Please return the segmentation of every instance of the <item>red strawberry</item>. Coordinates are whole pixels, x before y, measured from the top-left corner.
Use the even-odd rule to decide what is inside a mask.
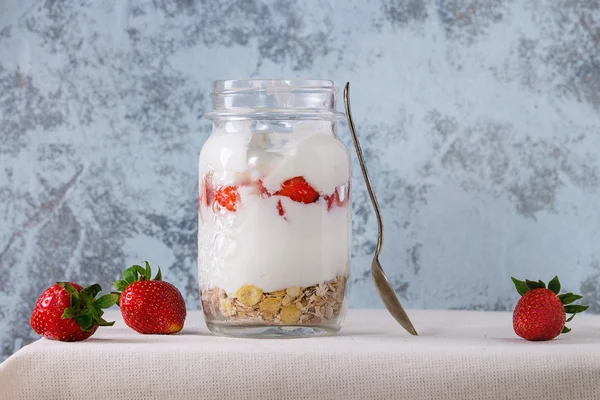
[[[96,299],[96,295],[101,291],[100,285],[94,284],[84,289],[76,283],[64,282],[59,282],[46,290],[39,298],[35,306],[29,323],[35,332],[49,339],[69,342],[85,340],[94,334],[99,326],[112,326],[115,322],[108,322],[101,318],[103,313],[102,308],[109,308],[117,302],[119,296],[112,294],[108,294]]]
[[[343,207],[347,205],[349,198],[348,194],[349,192],[349,183],[345,184],[347,185],[342,185],[336,188],[336,189],[331,196],[324,196],[327,202],[328,210],[331,210],[334,206]],[[342,194],[343,200],[340,199],[340,193],[344,193]]]
[[[225,186],[219,188],[216,192],[215,197],[215,201],[220,207],[224,208],[229,211],[235,212],[240,201],[240,196],[236,186]]]
[[[285,215],[285,211],[282,204],[281,200],[278,200],[277,207],[278,212],[280,216],[284,216]]]
[[[262,197],[270,197],[271,195],[264,185],[262,181],[263,180],[258,180],[258,185],[259,195]]]
[[[326,197],[327,205],[327,209],[330,210],[331,210],[333,206],[337,204],[339,202],[339,198],[337,194],[337,191],[333,191],[335,192],[330,196],[328,196]]]
[[[264,198],[265,197],[270,197],[271,193],[266,188],[263,183],[262,180],[259,179],[257,183],[258,187],[259,195]],[[278,214],[284,217],[285,219],[285,211],[282,204],[281,200],[278,200],[277,205]]]
[[[337,189],[331,196],[327,196],[326,198],[327,202],[328,210],[330,210],[335,206],[341,207],[345,207],[348,201],[348,196],[345,197],[344,200],[340,200],[340,197],[337,191]]]
[[[204,177],[205,196],[206,206],[208,207],[213,203],[215,195],[214,188],[212,184],[213,173],[211,172],[207,173]]]
[[[121,292],[119,304],[124,322],[130,327],[141,334],[170,334],[179,332],[183,327],[186,315],[186,308],[184,299],[178,289],[173,285],[162,280],[160,267],[155,278],[151,281],[151,269],[149,263],[145,261],[145,268],[139,265],[135,265],[125,270],[123,275],[124,279],[113,283],[114,287]]]
[[[558,296],[561,286],[557,276],[549,282],[547,289],[544,282],[526,280],[525,282],[512,278],[518,293],[522,296],[515,308],[513,315],[513,329],[517,335],[527,340],[537,341],[550,340],[563,333],[567,333],[571,330],[565,326],[565,322],[571,321],[577,313],[587,310],[588,306],[569,304],[583,297],[569,292]],[[573,314],[566,320],[567,313]]]
[[[317,201],[319,197],[319,193],[306,181],[304,177],[300,176],[289,179],[282,183],[280,190],[274,194],[277,195],[289,197],[291,200],[307,204],[312,203]]]

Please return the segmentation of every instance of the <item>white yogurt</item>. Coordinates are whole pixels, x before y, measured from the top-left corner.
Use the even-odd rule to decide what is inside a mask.
[[[255,285],[267,293],[293,286],[308,286],[349,274],[350,256],[350,206],[328,208],[326,200],[322,197],[315,203],[307,204],[296,202],[287,197],[273,195],[269,197],[260,196],[256,186],[237,186],[241,200],[235,212],[217,212],[204,201],[201,202],[198,241],[199,278],[202,286],[221,288],[233,294],[243,285]],[[332,194],[336,187],[350,182],[350,166],[348,150],[331,134],[331,124],[321,121],[299,124],[293,132],[287,135],[268,133],[262,134],[250,133],[247,121],[238,121],[232,132],[220,131],[212,135],[203,148],[200,158],[200,192],[204,193],[203,174],[213,170],[215,180],[224,185],[237,185],[260,178],[270,194],[276,192],[285,180],[302,175],[322,196]],[[275,142],[282,140],[270,152],[264,141]],[[278,215],[278,200],[282,205],[286,215]]]

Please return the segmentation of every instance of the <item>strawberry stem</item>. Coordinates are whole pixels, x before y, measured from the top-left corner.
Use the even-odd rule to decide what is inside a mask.
[[[83,331],[91,332],[97,326],[112,326],[115,322],[107,322],[102,317],[104,309],[112,307],[118,301],[119,297],[114,294],[106,294],[97,299],[96,296],[103,290],[99,284],[94,284],[78,292],[77,289],[67,282],[57,282],[57,284],[66,290],[71,295],[71,306],[65,309],[62,315],[62,318],[74,319],[80,326]]]
[[[113,286],[117,291],[112,293],[120,296],[122,292],[126,290],[128,286],[138,281],[147,281],[152,280],[151,275],[151,269],[150,265],[147,261],[143,261],[145,267],[136,264],[126,269],[123,273],[123,279],[113,282]],[[162,280],[162,274],[159,266],[158,271],[154,279],[158,281]]]

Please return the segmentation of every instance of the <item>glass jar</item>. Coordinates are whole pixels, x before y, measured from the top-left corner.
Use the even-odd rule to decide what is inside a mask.
[[[345,115],[335,110],[336,85],[331,80],[253,80],[216,81],[213,90],[214,111],[206,115],[213,123],[213,131],[201,150],[199,162],[199,201],[198,266],[202,306],[208,328],[217,335],[251,337],[328,335],[339,331],[346,311],[346,288],[350,270],[351,215],[350,191],[351,165],[349,150],[336,136],[338,120]]]

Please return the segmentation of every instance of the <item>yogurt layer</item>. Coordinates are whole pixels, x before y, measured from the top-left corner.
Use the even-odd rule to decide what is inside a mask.
[[[333,279],[340,275],[348,276],[350,264],[350,205],[328,207],[326,196],[330,196],[339,186],[348,184],[350,180],[350,163],[348,150],[332,133],[331,121],[302,121],[290,125],[290,130],[262,131],[257,121],[232,121],[215,130],[203,147],[199,160],[200,180],[200,193],[204,192],[204,174],[211,174],[215,186],[232,185],[237,187],[240,200],[236,210],[232,212],[200,202],[198,244],[199,278],[203,287],[218,287],[233,294],[244,285],[254,285],[266,293],[294,286],[309,286]],[[261,181],[270,194],[277,192],[284,181],[301,175],[321,196],[316,202],[308,204],[293,201],[288,197],[275,195],[261,196],[256,186],[248,183]],[[280,215],[278,205],[279,200],[286,214]]]
[[[348,152],[343,143],[332,135],[331,122],[323,121],[305,121],[295,124],[292,130],[279,132],[254,130],[252,121],[235,121],[228,124],[209,137],[200,154],[199,171],[213,171],[216,180],[226,185],[237,185],[248,179],[262,179],[264,185],[271,192],[275,192],[285,180],[301,175],[321,194],[330,194],[335,187],[344,184],[350,180],[350,160]]]
[[[349,207],[334,207],[330,211],[324,198],[312,204],[298,203],[284,197],[263,198],[251,192],[251,188],[239,188],[242,203],[236,212],[226,215],[213,215],[204,219],[199,232],[199,252],[200,278],[208,287],[219,287],[230,293],[234,293],[243,285],[253,285],[267,292],[283,289],[292,286],[308,286],[349,274],[350,250]],[[280,199],[286,216],[279,215],[277,206]]]

